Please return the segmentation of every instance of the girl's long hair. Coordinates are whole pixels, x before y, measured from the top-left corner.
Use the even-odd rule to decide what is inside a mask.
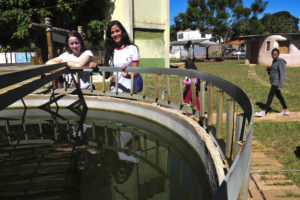
[[[71,30],[67,35],[65,40],[65,44],[67,52],[71,54],[73,53],[69,46],[68,41],[69,43],[69,38],[72,37],[76,37],[80,42],[81,47],[80,51],[81,53],[85,51],[86,49],[86,48],[84,44],[83,40],[80,33],[79,32],[75,30]]]
[[[130,40],[129,36],[126,30],[122,24],[118,21],[116,20],[112,20],[108,25],[106,32],[106,37],[104,46],[105,48],[105,53],[104,66],[114,65],[113,61],[114,55],[114,48],[116,47],[116,43],[113,40],[111,36],[111,30],[112,26],[116,25],[121,29],[122,33],[122,44],[127,45],[134,45]],[[112,63],[108,62],[111,61]]]

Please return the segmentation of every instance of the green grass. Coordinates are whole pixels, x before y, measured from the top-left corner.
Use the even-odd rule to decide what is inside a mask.
[[[139,66],[142,67],[153,67],[164,68],[165,66],[165,59],[163,58],[140,58]]]
[[[271,153],[284,167],[284,169],[291,170],[300,170],[300,159],[295,156],[294,152],[297,146],[300,146],[300,122],[255,122],[254,125],[254,135],[255,139],[257,139],[269,149],[270,149]],[[300,176],[299,172],[295,173],[289,172],[283,172],[289,179],[293,180],[294,183],[300,187]]]
[[[271,86],[269,82],[269,77],[266,71],[266,68],[262,66],[255,66],[255,70],[258,78],[262,80],[264,84],[259,81],[254,77],[248,77],[249,65],[242,65],[244,61],[231,60],[231,61],[220,62],[210,63],[196,63],[199,70],[213,74],[232,82],[244,90],[250,98],[255,107],[255,110],[259,110],[262,109],[255,104],[257,103],[261,103],[265,104],[267,100],[267,96]],[[300,111],[300,104],[297,102],[300,98],[300,82],[299,84],[300,76],[300,68],[287,68],[287,72],[286,79],[282,92],[288,106],[291,111]],[[276,97],[275,97],[271,106],[273,110],[280,111],[282,110],[281,104]]]

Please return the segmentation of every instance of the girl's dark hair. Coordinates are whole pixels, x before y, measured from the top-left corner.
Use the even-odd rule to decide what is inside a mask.
[[[192,69],[197,70],[197,68],[194,62],[194,60],[187,58],[185,61],[185,68],[188,69]]]
[[[68,53],[72,54],[72,51],[69,46],[68,41],[69,43],[69,38],[72,37],[76,37],[80,42],[81,47],[80,51],[81,53],[85,51],[86,49],[86,48],[84,44],[83,40],[80,33],[78,31],[74,30],[73,30],[69,32],[66,37],[65,43],[66,49]]]
[[[278,54],[279,56],[280,52],[278,48],[274,48],[271,53],[272,55],[274,51],[275,53],[275,50]]]
[[[117,20],[113,20],[108,24],[106,32],[106,36],[104,45],[105,49],[105,55],[104,64],[105,66],[109,66],[109,61],[112,60],[113,62],[114,52],[114,48],[117,47],[111,36],[111,30],[112,26],[116,25],[121,29],[122,33],[122,44],[127,45],[133,45],[133,44],[130,40],[129,36],[126,30],[122,24],[118,21]]]

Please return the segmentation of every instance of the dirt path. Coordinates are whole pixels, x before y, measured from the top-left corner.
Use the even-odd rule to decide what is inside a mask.
[[[269,86],[271,85],[267,82],[263,80],[258,77],[256,71],[255,72],[255,68],[254,66],[256,65],[250,64],[249,66],[248,73],[248,77],[252,78],[256,80],[256,82],[258,82],[263,85],[265,86]]]
[[[268,121],[279,122],[287,122],[300,121],[300,112],[290,112],[290,115],[288,116],[281,116],[277,114],[279,113],[270,113],[263,117],[254,117],[254,122]]]
[[[278,161],[274,159],[272,155],[269,155],[266,151],[262,151],[260,145],[258,141],[254,140],[252,147],[252,158],[250,179],[249,186],[249,199],[258,200],[277,200],[281,199],[288,200],[293,200],[300,199],[300,188],[293,184],[293,182],[285,177],[281,172],[283,171],[283,167]]]

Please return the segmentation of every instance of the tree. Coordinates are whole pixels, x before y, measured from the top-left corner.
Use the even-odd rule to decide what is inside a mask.
[[[53,1],[45,0],[34,1],[28,0],[16,1],[11,0],[7,1],[0,1],[0,44],[3,48],[10,44],[11,49],[17,49],[25,46],[29,46],[32,41],[38,45],[41,46],[43,42],[40,42],[45,39],[35,32],[33,32],[28,29],[29,22],[44,23],[44,17],[50,17],[54,26],[67,29],[75,29],[79,25],[83,26],[87,37],[86,39],[96,45],[102,40],[102,32],[106,24],[105,16],[114,8],[110,0],[103,0],[99,1],[91,0],[84,0],[80,1],[76,0],[57,0]]]
[[[268,2],[268,1],[259,0],[255,0],[251,5],[251,9],[249,10],[250,12],[248,18],[245,18],[233,25],[233,32],[232,39],[238,39],[239,36],[244,35],[258,35],[263,34],[265,30],[265,26],[262,23],[260,19],[258,19],[258,15],[262,13],[263,13],[267,6]]]
[[[215,40],[219,40],[225,42],[229,40],[232,34],[232,29],[233,25],[242,20],[248,17],[250,13],[250,9],[243,7],[241,0],[188,0],[188,7],[185,13],[181,13],[174,18],[175,24],[175,29],[177,30],[189,28],[194,29],[199,28],[204,31],[208,30],[212,30],[213,35]]]
[[[188,7],[185,13],[181,13],[174,18],[175,23],[175,27],[176,31],[189,28],[194,29],[199,28],[204,31],[211,30],[213,34],[214,39],[217,40],[226,42],[230,40],[238,34],[235,33],[239,33],[251,32],[252,30],[257,28],[256,32],[260,32],[263,28],[260,22],[256,16],[264,11],[269,1],[260,0],[256,0],[251,4],[251,8],[244,7],[241,0],[188,0]],[[240,29],[239,27],[243,27]]]
[[[268,1],[265,1],[265,2],[262,0],[255,0],[251,5],[251,10],[253,14],[253,17],[251,18],[257,18],[258,15],[262,13],[263,13],[266,8],[268,4]]]
[[[264,32],[265,34],[282,33],[294,33],[299,32],[299,26],[298,28],[299,19],[290,14],[288,11],[282,11],[272,14],[265,14],[263,18],[261,20],[262,24],[265,26],[265,30]]]
[[[176,26],[172,25],[170,27],[170,41],[176,41],[177,39],[177,33],[175,29],[175,27]]]

